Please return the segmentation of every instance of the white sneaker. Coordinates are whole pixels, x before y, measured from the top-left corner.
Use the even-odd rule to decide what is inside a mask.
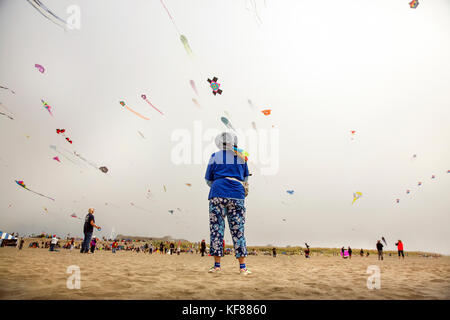
[[[252,273],[251,271],[246,268],[247,269],[240,269],[240,274],[243,275],[248,275]]]
[[[221,268],[211,267],[208,272],[211,273],[216,273],[221,271]]]

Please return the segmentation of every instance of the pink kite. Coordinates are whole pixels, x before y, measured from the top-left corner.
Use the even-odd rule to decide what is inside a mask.
[[[52,158],[54,159],[52,160],[55,160],[59,162],[61,162],[58,156],[56,156]]]
[[[147,98],[145,94],[141,94],[141,98],[144,100],[152,107],[156,110],[163,115],[163,113],[158,109],[154,106],[152,104]]]
[[[199,95],[194,81],[192,80],[190,80],[190,84],[194,91],[197,95],[197,96]]]

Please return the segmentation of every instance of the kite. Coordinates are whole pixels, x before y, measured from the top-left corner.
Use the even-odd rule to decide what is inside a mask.
[[[138,113],[132,109],[127,106],[124,101],[120,101],[120,103],[119,101],[120,105],[124,107],[136,115],[142,118],[142,119],[149,120],[149,118],[147,118],[144,116]]]
[[[144,135],[139,131],[138,132],[141,136],[142,138],[146,139]]]
[[[145,94],[141,94],[141,98],[144,100],[152,107],[156,110],[163,115],[163,113],[158,109],[154,106],[152,104],[147,98]]]
[[[70,217],[75,218],[82,220],[82,218],[77,216],[75,213],[72,213],[70,216]]]
[[[190,80],[190,84],[192,88],[197,95],[198,96],[199,96],[196,86],[194,80]]]
[[[2,112],[0,112],[0,114],[5,116],[12,120],[13,120],[15,119],[10,116]]]
[[[168,210],[168,212],[169,212],[173,215],[174,210]]]
[[[305,245],[308,250],[310,246],[306,243],[305,244]]]
[[[294,190],[287,190],[286,192],[291,195],[295,194],[294,193]]]
[[[64,157],[65,158],[73,163],[77,165],[80,165],[74,161],[73,160],[69,158],[61,152],[62,151],[57,150],[57,147],[53,145],[50,145],[50,148],[54,150]],[[64,149],[66,152],[70,153],[72,153],[68,151]],[[28,135],[27,137],[29,137]]]
[[[411,8],[415,8],[413,9],[417,8],[417,7],[419,4],[418,0],[413,0],[409,3],[410,7]]]
[[[282,219],[282,221],[286,221],[286,219]]]
[[[190,183],[186,183],[186,186],[191,187],[193,185]]]
[[[417,154],[413,154],[412,158],[414,159],[417,158]]]
[[[252,125],[255,130],[257,130],[256,125],[256,123],[254,122],[252,122]]]
[[[435,179],[435,175],[433,175],[432,174],[431,179]]]
[[[48,209],[45,207],[43,207],[44,211],[46,211],[48,214]]]
[[[10,90],[14,95],[16,93],[12,90],[6,87],[0,86],[1,90],[2,89]]]
[[[418,182],[418,186],[421,186],[422,184],[422,182]]]
[[[201,106],[198,101],[194,98],[192,98],[193,103],[198,107],[201,108]]]
[[[46,102],[41,99],[41,103],[42,102],[45,109],[49,112],[52,117],[53,115],[51,110],[51,106],[49,106]]]
[[[56,129],[57,134],[62,134],[69,143],[72,144],[72,140],[69,139],[65,134],[65,129]]]
[[[19,180],[15,180],[16,183],[23,188],[29,191],[41,196],[49,199],[55,201],[55,199],[49,197],[34,191],[26,187],[26,186],[23,181]]]
[[[213,90],[213,94],[216,95],[218,92],[218,94],[222,94],[222,90],[220,88],[219,90],[220,84],[216,82],[219,79],[216,77],[215,76],[212,80],[208,78],[207,80],[210,84],[211,89]]]
[[[271,114],[271,109],[268,109],[260,111],[265,115],[267,116]]]
[[[104,166],[103,166],[98,169],[104,173],[107,173],[108,172],[108,168]]]
[[[187,39],[186,36],[182,35],[180,35],[180,39],[185,49],[189,56],[193,56],[191,55],[193,54]]]
[[[354,138],[356,131],[355,130],[351,130],[351,134],[352,134],[351,140],[354,140]]]
[[[382,241],[386,244],[387,247],[387,243],[384,237],[382,237]]]
[[[248,98],[248,103],[250,106],[250,107],[254,109],[255,108],[251,100],[249,99]]]
[[[447,170],[447,173],[450,173],[450,170]]]
[[[187,39],[186,36],[182,35],[179,30],[173,18],[170,14],[167,8],[162,0],[160,0],[161,3],[166,11],[174,26],[177,32],[180,36],[180,39],[185,49],[189,56],[192,56],[192,51],[190,47]]]
[[[406,194],[409,194],[410,192],[409,188],[407,191],[406,189]]]
[[[61,162],[58,156],[56,156],[52,158],[54,159],[52,160],[55,160],[59,162]]]
[[[225,117],[221,117],[221,120],[226,127],[236,132],[236,131],[233,126],[232,126],[230,121]]]
[[[166,186],[164,185],[163,185],[165,193],[166,191]]]
[[[360,192],[357,192],[353,193],[353,200],[352,204],[357,200],[362,197],[362,193]]]
[[[41,1],[37,0],[27,0],[32,6],[46,18],[51,21],[65,30],[66,22],[62,19],[57,16],[44,5]],[[63,25],[62,27],[60,24],[61,22]]]
[[[42,65],[38,64],[35,64],[35,67],[40,71],[38,72],[44,73],[45,69]]]
[[[396,203],[399,203],[400,201],[400,199],[396,199]]]

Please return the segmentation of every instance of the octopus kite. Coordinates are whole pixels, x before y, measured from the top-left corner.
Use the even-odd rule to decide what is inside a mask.
[[[221,84],[217,83],[218,78],[216,77],[215,76],[212,80],[208,78],[207,80],[210,84],[210,86],[213,91],[212,93],[215,95],[218,93],[218,94],[222,94],[223,91],[220,88],[219,90],[220,85]]]

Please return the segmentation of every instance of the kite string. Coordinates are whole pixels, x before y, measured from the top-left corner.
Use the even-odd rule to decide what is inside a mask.
[[[178,34],[181,36],[181,34],[173,18],[170,14],[168,10],[163,1],[164,0],[160,0],[161,3],[169,16],[169,17],[171,20]]]

